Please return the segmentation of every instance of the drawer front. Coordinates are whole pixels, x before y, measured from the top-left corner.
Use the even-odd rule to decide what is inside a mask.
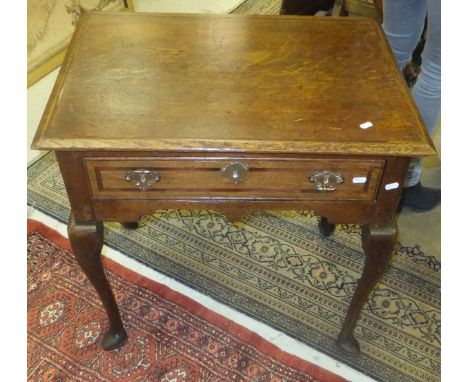
[[[85,158],[93,198],[161,199],[198,199],[202,198],[237,199],[326,200],[374,200],[384,164],[384,160],[369,160],[280,158],[252,158],[226,157],[220,158],[166,157],[162,158]]]

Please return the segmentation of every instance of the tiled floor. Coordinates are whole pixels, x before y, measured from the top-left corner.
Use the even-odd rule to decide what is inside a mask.
[[[333,359],[269,327],[223,305],[155,271],[150,269],[112,249],[105,247],[102,254],[115,260],[129,268],[187,295],[210,309],[224,315],[264,337],[286,351],[309,361],[343,376],[351,381],[362,382],[370,382],[372,379]],[[404,211],[399,217],[400,239],[412,242],[430,242],[435,251],[434,255],[440,256],[440,207],[432,212],[418,215]],[[227,12],[236,6],[241,0],[200,0],[188,2],[181,0],[134,0],[135,11],[200,12]],[[43,153],[29,149],[34,134],[58,73],[56,70],[28,89],[28,164],[38,158]],[[427,169],[423,179],[426,185],[440,186],[440,162],[437,158],[426,161]],[[66,226],[35,210],[29,208],[29,216],[45,223],[66,236]],[[436,147],[440,148],[440,131],[435,138]]]

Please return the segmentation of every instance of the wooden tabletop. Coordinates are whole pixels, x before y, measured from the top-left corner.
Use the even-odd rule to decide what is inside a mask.
[[[33,143],[33,148],[53,150],[137,150],[268,152],[421,156],[435,154],[434,149],[379,26],[371,19],[322,17],[207,15],[90,12],[81,17],[65,60]],[[368,129],[360,126],[367,122],[373,124]]]

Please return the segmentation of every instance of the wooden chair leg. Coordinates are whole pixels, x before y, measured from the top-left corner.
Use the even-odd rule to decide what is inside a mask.
[[[379,23],[381,24],[383,21],[383,5],[382,0],[373,0],[374,7],[376,10],[377,15]]]
[[[332,12],[332,16],[346,16],[347,14],[345,7],[345,3],[344,5],[345,0],[335,0],[335,3]]]

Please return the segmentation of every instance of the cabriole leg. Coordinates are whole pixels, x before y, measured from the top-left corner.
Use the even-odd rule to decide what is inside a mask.
[[[121,223],[121,224],[125,229],[134,230],[138,228],[139,224],[139,222],[123,222],[125,223]]]
[[[385,226],[372,226],[368,224],[363,226],[362,239],[362,244],[366,259],[363,273],[351,302],[341,331],[336,342],[337,347],[344,353],[348,355],[357,356],[360,354],[360,349],[359,344],[353,334],[361,309],[367,300],[370,293],[383,274],[387,266],[393,250],[397,232],[396,224],[393,222]]]
[[[329,223],[327,218],[325,217],[320,217],[318,225],[319,229],[319,232],[324,236],[329,236],[333,234],[335,230],[335,224]]]
[[[102,346],[104,350],[110,350],[118,347],[123,344],[127,337],[120,315],[115,298],[105,275],[101,259],[101,252],[103,244],[103,226],[102,222],[92,223],[79,223],[75,222],[71,214],[68,225],[68,233],[70,242],[75,256],[81,268],[93,285],[100,297],[109,319],[109,329],[104,335],[102,342]]]

